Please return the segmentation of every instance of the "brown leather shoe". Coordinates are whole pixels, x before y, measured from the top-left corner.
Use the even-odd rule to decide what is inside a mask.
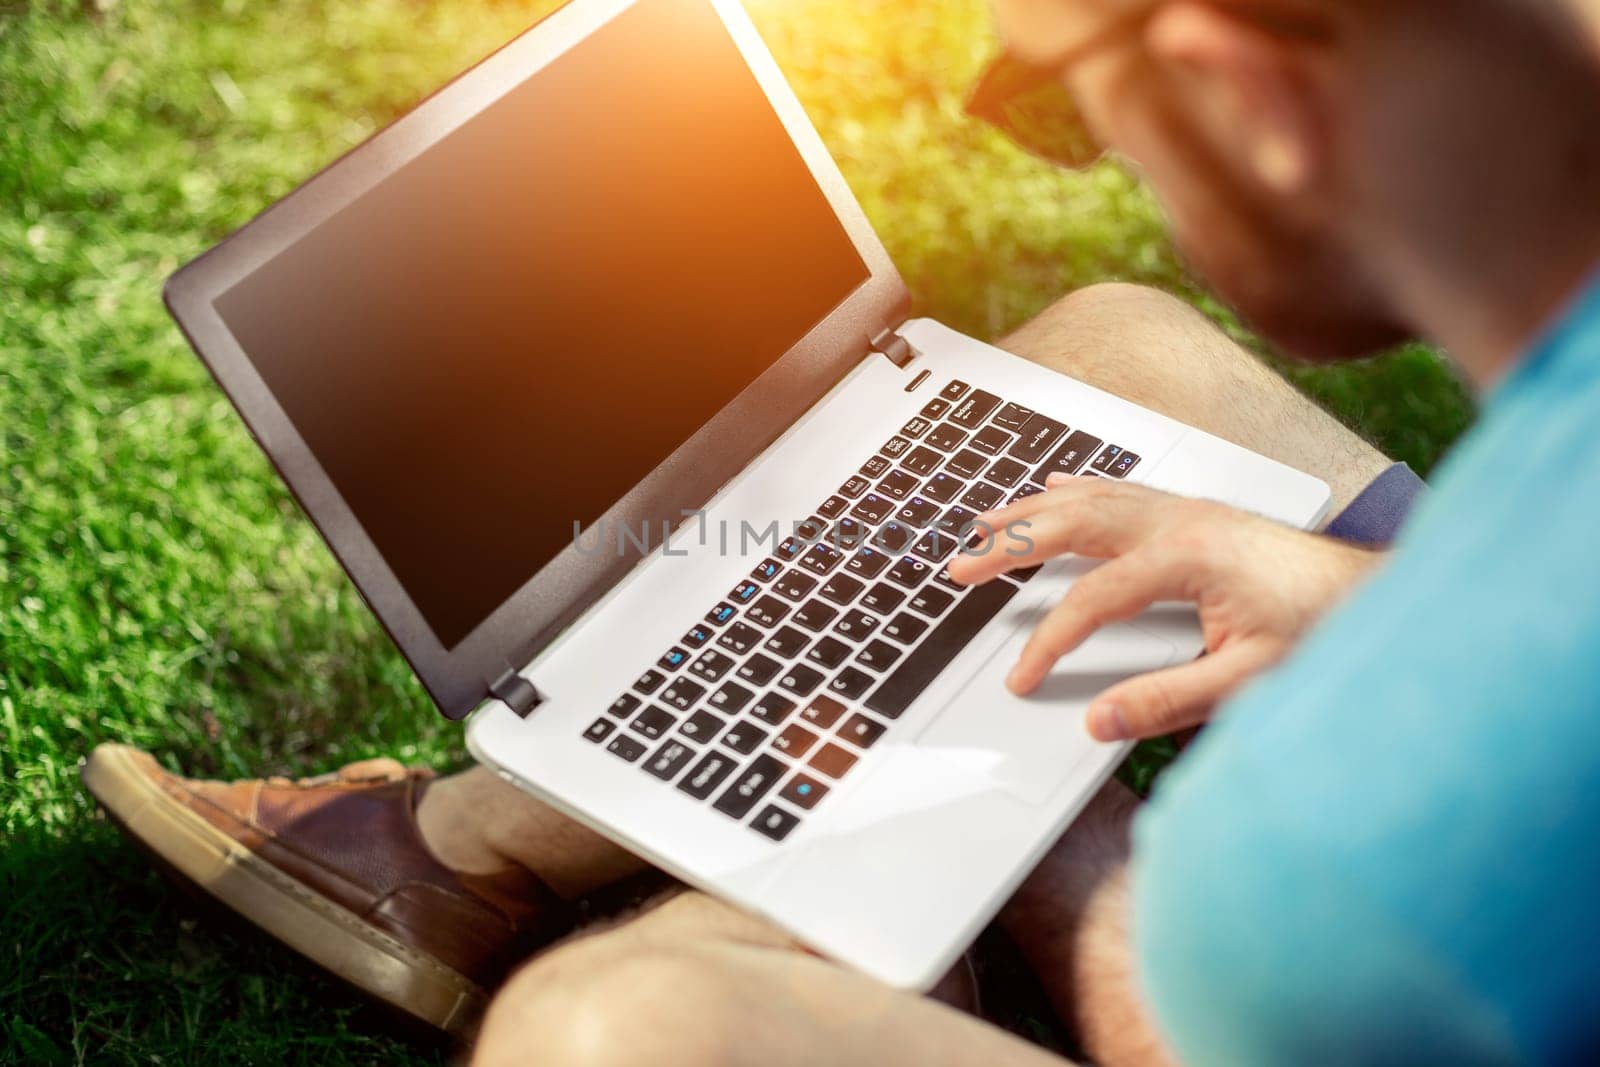
[[[353,764],[327,776],[297,781],[280,778],[229,782],[189,780],[169,774],[148,754],[127,746],[102,743],[81,770],[84,784],[122,829],[182,878],[338,977],[405,1012],[453,1035],[471,1032],[492,990],[512,965],[571,928],[570,910],[534,876],[518,868],[489,877],[458,874],[440,863],[424,845],[415,821],[416,805],[433,775],[382,759]]]

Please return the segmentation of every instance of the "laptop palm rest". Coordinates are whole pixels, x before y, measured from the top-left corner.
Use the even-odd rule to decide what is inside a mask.
[[[1163,668],[1178,660],[1178,651],[1170,642],[1132,624],[1114,624],[1099,631],[1062,660],[1034,693],[1018,698],[1003,683],[1037,622],[1057,600],[1051,596],[1029,608],[1001,616],[1016,625],[1016,632],[1002,644],[965,687],[958,691],[917,738],[916,744],[989,779],[999,789],[1029,804],[1045,804],[1089,756],[1101,755],[1108,746],[1095,742],[1086,731],[1084,720],[1088,704],[1105,689],[1129,676]]]

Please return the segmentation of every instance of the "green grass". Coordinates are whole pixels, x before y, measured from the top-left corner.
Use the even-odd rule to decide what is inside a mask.
[[[77,3],[0,0],[0,652],[0,1060],[24,1062],[429,1062],[439,1054],[395,1038],[354,1000],[279,952],[194,920],[93,811],[77,785],[76,762],[98,740],[117,739],[152,748],[177,769],[216,776],[318,771],[372,753],[452,767],[463,759],[459,731],[439,718],[165,316],[158,298],[163,277],[549,7],[498,0],[423,3],[418,0],[95,0]],[[753,0],[755,15],[916,295],[920,310],[980,336],[997,336],[1072,287],[1112,278],[1158,284],[1193,295],[1147,194],[1118,170],[1056,174],[960,118],[959,93],[992,48],[981,1]],[[1416,347],[1363,367],[1296,374],[1296,380],[1393,453],[1426,470],[1471,418],[1471,405],[1433,354]]]

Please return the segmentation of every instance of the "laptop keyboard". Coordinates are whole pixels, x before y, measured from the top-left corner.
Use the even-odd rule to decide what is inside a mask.
[[[787,838],[978,632],[1039,569],[1034,567],[970,589],[953,583],[946,568],[979,513],[1041,491],[1051,473],[1126,478],[1141,457],[1086,431],[953,380],[745,578],[702,616],[583,733],[608,752],[776,842]]]

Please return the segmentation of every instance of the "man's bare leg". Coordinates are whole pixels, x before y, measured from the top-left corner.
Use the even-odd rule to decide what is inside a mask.
[[[1390,460],[1306,397],[1187,304],[1158,290],[1123,284],[1090,285],[1060,300],[1000,342],[1002,348],[1325,480],[1334,491],[1332,514],[1336,514],[1389,465]]]
[[[700,893],[680,894],[636,919],[599,933],[577,938],[544,954],[511,979],[491,1006],[472,1062],[483,1067],[543,1062],[577,1065],[755,1065],[775,1067],[822,1064],[873,1066],[900,1063],[997,1067],[1062,1067],[1059,1059],[1015,1037],[932,1000],[893,989],[806,953],[778,929]]]

